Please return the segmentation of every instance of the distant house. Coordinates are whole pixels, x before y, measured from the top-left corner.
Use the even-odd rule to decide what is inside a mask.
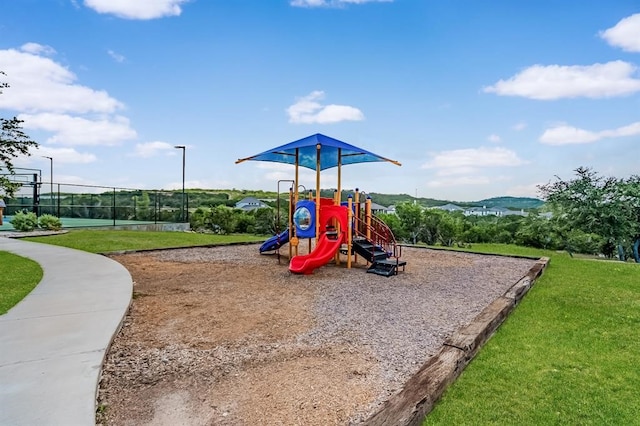
[[[434,207],[437,209],[443,210],[448,212],[452,212],[463,211],[465,210],[461,207],[454,204],[449,203],[444,205]]]
[[[486,214],[486,208],[484,207],[472,207],[465,210],[464,213],[465,216],[485,216]]]
[[[260,208],[271,207],[263,202],[253,197],[247,197],[235,203],[235,208],[240,209],[246,211],[250,211],[255,210]]]
[[[388,208],[379,204],[372,202],[371,203],[371,212],[374,214],[384,213],[388,213],[390,212]]]
[[[502,216],[505,209],[501,208],[486,208],[486,206],[481,207],[473,207],[468,209],[464,211],[464,216],[487,216],[491,215],[496,216]]]
[[[508,210],[504,212],[505,217],[506,216],[509,215],[528,216],[528,212],[526,212],[522,209],[520,210]]]
[[[486,208],[486,206],[481,207],[473,207],[465,210],[464,213],[465,216],[494,216],[501,217],[511,215],[515,215],[526,216],[529,214],[522,210],[518,211],[511,210],[503,207],[496,207]]]

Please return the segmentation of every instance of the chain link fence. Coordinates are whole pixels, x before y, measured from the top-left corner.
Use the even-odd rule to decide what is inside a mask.
[[[11,216],[18,212],[33,212],[38,216],[50,214],[60,218],[75,219],[84,226],[92,220],[105,224],[109,222],[115,226],[124,221],[152,223],[164,222],[181,223],[189,221],[188,205],[189,205],[188,195],[179,191],[149,190],[90,185],[58,183],[42,181],[38,173],[20,173],[12,176],[12,180],[22,185],[12,198],[4,197],[5,204],[4,215]],[[65,227],[73,227],[74,220],[65,220]]]

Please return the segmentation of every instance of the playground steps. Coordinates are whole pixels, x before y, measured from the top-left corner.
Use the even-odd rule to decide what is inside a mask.
[[[398,274],[398,268],[402,267],[403,271],[407,261],[402,261],[398,259],[390,259],[384,249],[372,243],[365,238],[359,237],[361,238],[355,238],[352,242],[353,250],[371,264],[367,271],[368,272],[387,277]]]
[[[398,269],[401,265],[403,272],[407,261],[394,260],[392,259],[385,259],[383,260],[378,260],[372,263],[366,272],[388,277],[398,274]]]
[[[381,248],[373,244],[365,238],[355,238],[352,242],[352,246],[354,251],[359,255],[369,262],[372,263],[379,260],[387,260],[387,253]]]

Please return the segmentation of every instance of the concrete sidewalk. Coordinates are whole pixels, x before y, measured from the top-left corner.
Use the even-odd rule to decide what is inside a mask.
[[[96,391],[104,355],[129,306],[132,293],[132,277],[122,265],[103,256],[66,248],[0,237],[0,251],[8,251],[33,260],[40,264],[44,272],[42,280],[28,296],[5,315],[0,316],[0,425],[95,425],[95,409]]]

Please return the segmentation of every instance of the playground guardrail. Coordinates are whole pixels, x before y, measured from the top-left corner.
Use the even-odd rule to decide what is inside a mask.
[[[399,258],[401,257],[402,246],[397,243],[394,235],[388,225],[378,218],[372,215],[369,225],[365,220],[354,216],[355,226],[354,224],[355,235],[368,238],[371,243],[382,248],[390,257]]]

